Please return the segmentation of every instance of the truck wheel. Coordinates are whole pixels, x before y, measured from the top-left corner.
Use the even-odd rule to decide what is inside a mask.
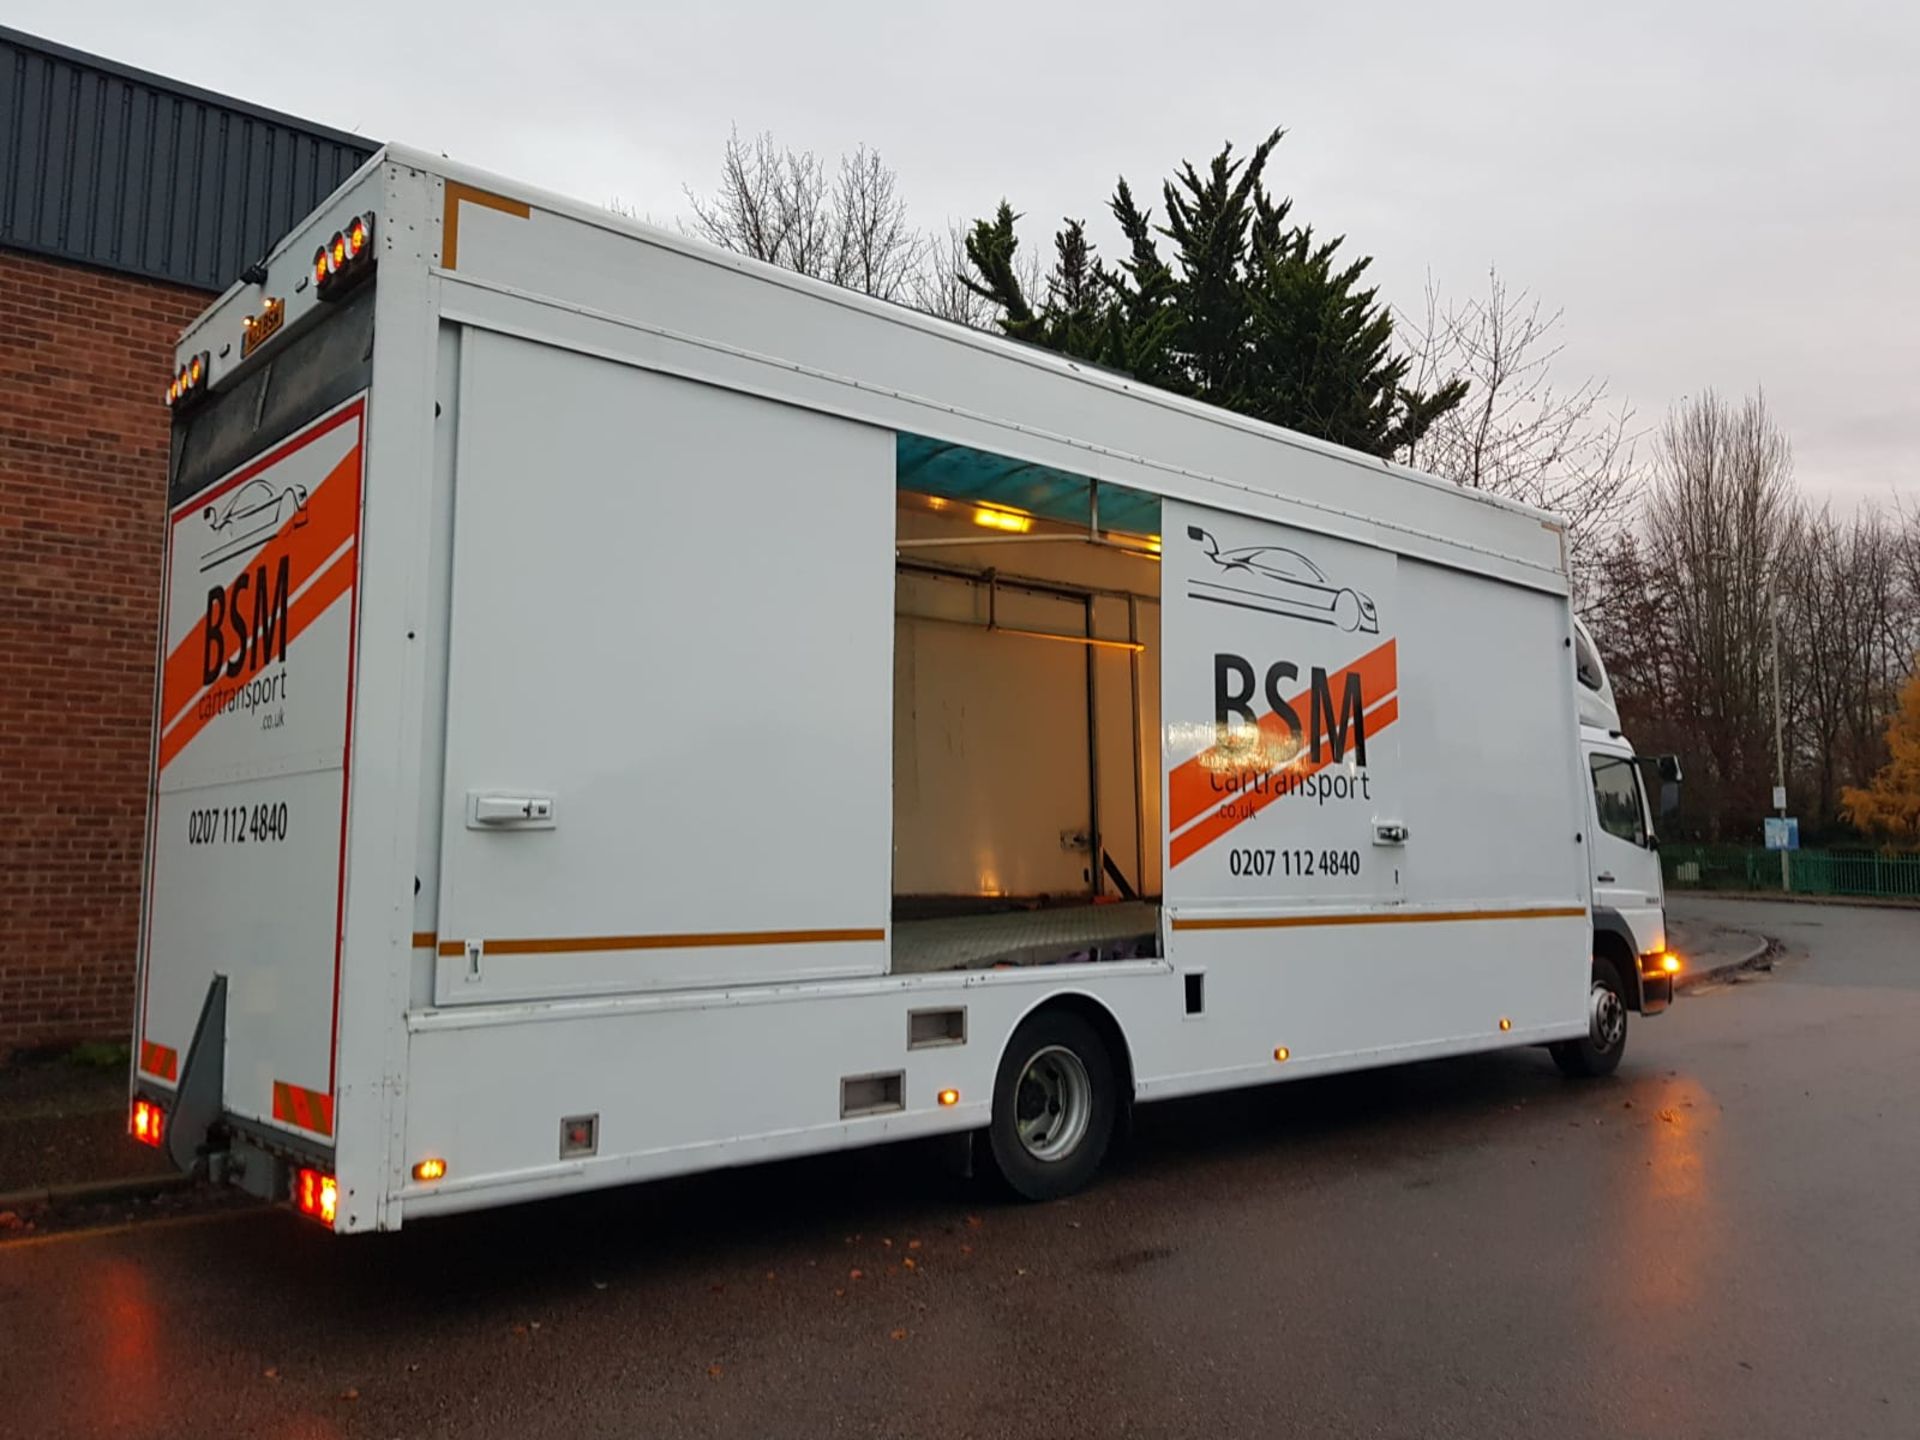
[[[1018,1027],[1004,1053],[997,1072],[989,1137],[991,1154],[1001,1177],[1018,1196],[1035,1201],[1055,1199],[1081,1190],[1092,1178],[1105,1154],[1114,1129],[1117,1100],[1112,1060],[1098,1034],[1088,1022],[1071,1012],[1056,1010],[1035,1014]]]
[[[1549,1046],[1553,1060],[1564,1075],[1576,1077],[1599,1077],[1614,1073],[1623,1055],[1627,1036],[1628,1012],[1624,987],[1614,963],[1609,959],[1595,958],[1589,1000],[1589,1033],[1581,1039],[1559,1042]]]

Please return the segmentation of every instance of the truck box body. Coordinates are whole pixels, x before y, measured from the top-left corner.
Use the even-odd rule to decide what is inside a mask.
[[[414,153],[385,150],[183,337],[179,360],[208,367],[177,413],[134,1089],[173,1105],[214,977],[225,976],[217,1127],[263,1189],[300,1165],[338,1177],[337,1230],[679,1172],[985,1125],[1007,1036],[1041,1005],[1071,1004],[1108,1027],[1138,1100],[1585,1033],[1591,920],[1563,529],[1550,517]],[[315,255],[357,217],[371,217],[366,251],[319,284]]]

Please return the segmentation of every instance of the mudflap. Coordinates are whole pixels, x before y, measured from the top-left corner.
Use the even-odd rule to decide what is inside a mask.
[[[207,1156],[220,1147],[212,1132],[222,1119],[226,1038],[227,976],[217,973],[211,980],[196,1023],[167,1125],[166,1140],[169,1157],[179,1170],[191,1172],[202,1166]]]

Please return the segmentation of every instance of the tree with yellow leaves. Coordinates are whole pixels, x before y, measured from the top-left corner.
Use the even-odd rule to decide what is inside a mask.
[[[1889,759],[1866,789],[1847,788],[1842,797],[1850,821],[1863,829],[1883,832],[1896,839],[1920,839],[1920,667],[1903,688],[1899,709],[1889,718],[1887,728]]]

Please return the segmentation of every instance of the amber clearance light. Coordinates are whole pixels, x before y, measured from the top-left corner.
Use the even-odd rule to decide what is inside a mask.
[[[445,1177],[447,1168],[445,1160],[437,1157],[430,1157],[415,1164],[412,1169],[413,1176],[416,1180],[426,1182],[437,1181]]]
[[[341,292],[354,279],[364,274],[372,263],[371,245],[374,217],[370,214],[352,217],[346,226],[316,251],[311,265],[317,298],[327,299]]]

